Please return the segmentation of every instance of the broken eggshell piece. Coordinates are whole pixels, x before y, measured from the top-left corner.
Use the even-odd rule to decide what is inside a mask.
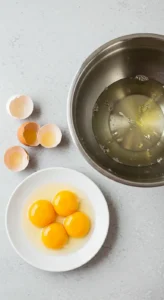
[[[51,148],[55,147],[61,142],[62,134],[60,129],[57,125],[53,124],[46,124],[39,129],[38,136],[39,143],[44,147],[47,148]]]
[[[34,122],[25,122],[18,128],[17,135],[19,141],[23,144],[27,146],[38,146],[39,144],[38,137],[38,133],[40,126],[40,125]]]
[[[28,117],[32,114],[34,107],[33,101],[32,100],[29,96],[25,95],[14,95],[8,100],[6,108],[9,115],[17,119],[24,119]]]
[[[8,169],[9,169],[16,172],[24,170],[28,165],[29,163],[29,156],[28,154],[22,147],[18,146],[14,146],[10,148],[5,152],[4,158],[4,162]]]

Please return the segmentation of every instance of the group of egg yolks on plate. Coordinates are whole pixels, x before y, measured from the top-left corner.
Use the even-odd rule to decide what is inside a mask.
[[[82,212],[78,211],[79,205],[78,197],[73,193],[71,191],[67,191],[63,190],[56,194],[52,202],[45,200],[39,200],[35,202],[30,206],[29,211],[29,218],[32,224],[40,228],[43,228],[41,238],[44,245],[48,248],[55,249],[59,249],[63,247],[68,241],[68,237],[79,238],[85,237],[88,233],[90,229],[91,225],[90,219],[87,215]],[[63,223],[55,222],[57,215],[65,218]]]

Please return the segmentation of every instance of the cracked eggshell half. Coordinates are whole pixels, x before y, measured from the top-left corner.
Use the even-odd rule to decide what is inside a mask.
[[[28,166],[29,162],[29,156],[27,152],[22,147],[18,146],[14,146],[12,147],[7,149],[4,155],[4,162],[7,168],[11,170],[11,171],[18,172],[23,170]]]
[[[40,125],[34,122],[26,122],[22,124],[21,125],[18,129],[17,134],[18,139],[23,145],[30,146],[34,147],[39,145],[38,137],[38,133],[40,126]]]
[[[43,126],[42,126],[39,131],[38,134],[38,140],[41,145],[46,148],[53,148],[57,146],[58,146],[61,141],[62,137],[62,133],[60,129],[57,125],[53,124],[47,124]]]
[[[13,117],[17,119],[25,119],[31,115],[33,111],[34,107],[33,101],[32,100],[29,96],[25,95],[13,95],[8,101],[6,107],[8,114]]]

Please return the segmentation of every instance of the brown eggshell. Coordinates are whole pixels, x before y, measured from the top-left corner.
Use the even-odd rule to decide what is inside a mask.
[[[7,168],[11,170],[11,171],[18,172],[23,170],[28,166],[29,160],[29,156],[26,150],[19,146],[14,146],[8,149],[7,149],[4,155],[4,162]],[[18,161],[14,163],[14,158],[13,156],[18,154],[21,157],[21,161]]]
[[[39,145],[39,142],[37,137],[40,126],[40,125],[34,122],[27,122],[23,123],[18,129],[17,134],[18,139],[23,145],[30,146],[34,147]],[[26,136],[27,131],[32,131],[36,133],[36,139],[34,143],[30,143]]]
[[[55,124],[47,124],[43,126],[39,129],[38,134],[38,138],[40,145],[46,148],[50,148],[57,147],[61,141],[62,137],[62,133],[59,127]],[[55,140],[53,144],[49,146],[45,145],[42,140],[43,135],[48,134],[48,132],[51,132],[53,134],[54,138],[54,140]]]

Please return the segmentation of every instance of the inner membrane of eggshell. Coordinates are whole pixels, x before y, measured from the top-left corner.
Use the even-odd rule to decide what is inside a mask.
[[[4,159],[5,164],[10,170],[15,171],[20,171],[26,168],[29,162],[29,157],[27,153],[23,148],[18,146],[14,146],[14,147],[8,149],[5,154]]]
[[[43,146],[48,148],[55,147],[60,143],[62,135],[60,129],[54,124],[47,124],[40,128],[38,136],[40,144]]]
[[[26,145],[35,146],[39,145],[38,139],[37,135],[38,137],[38,131],[40,126],[36,123],[32,122],[31,123],[27,123],[24,127],[23,132],[23,137],[25,141]]]
[[[33,108],[33,103],[30,97],[23,95],[22,96],[18,96],[12,99],[9,105],[9,109],[12,116],[21,119],[23,119],[27,117],[32,114]]]

